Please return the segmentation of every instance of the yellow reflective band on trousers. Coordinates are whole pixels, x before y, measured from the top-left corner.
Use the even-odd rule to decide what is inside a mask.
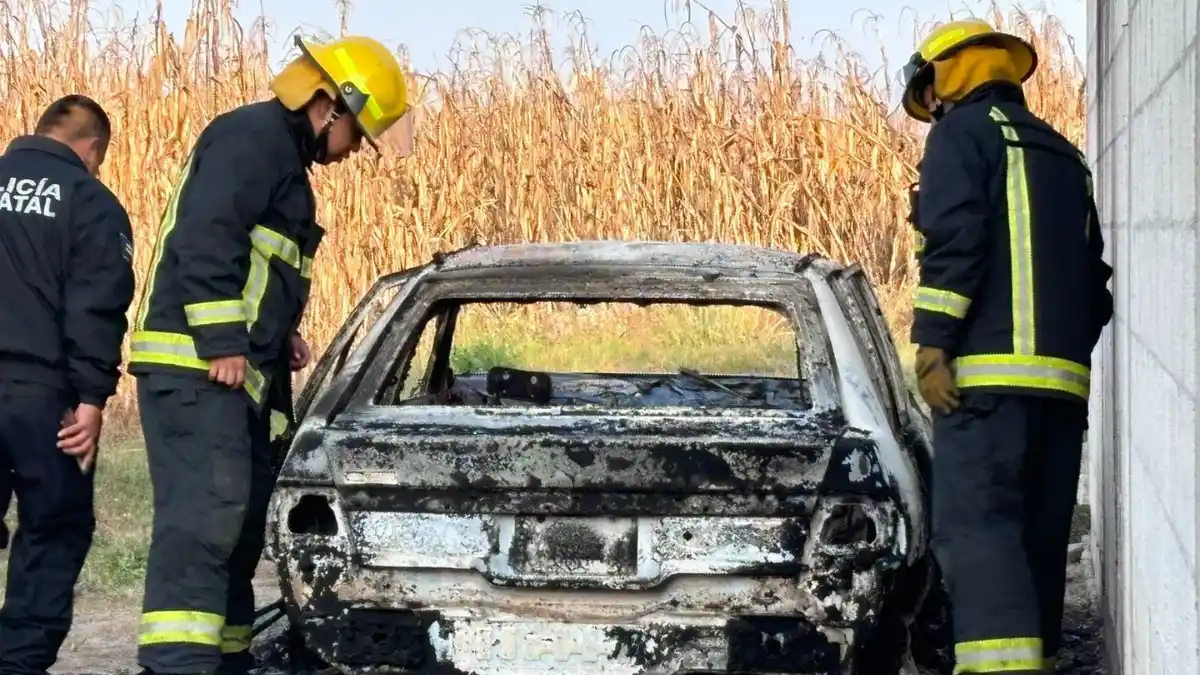
[[[196,327],[219,324],[236,323],[245,323],[244,300],[238,299],[194,303],[183,307],[189,326]]]
[[[1053,390],[1073,395],[1087,400],[1090,392],[1090,372],[1088,368],[1069,360],[1051,357],[1004,354],[983,354],[958,357],[953,364],[956,375],[956,383],[960,388],[979,387],[1008,387]]]
[[[972,300],[964,296],[950,291],[922,286],[917,289],[914,299],[914,308],[932,312],[946,314],[958,319],[965,318]]]
[[[197,356],[194,342],[190,335],[160,331],[136,331],[131,336],[129,362],[134,363],[171,366],[202,371],[207,373],[210,367],[210,362]],[[255,403],[261,405],[265,391],[265,377],[253,366],[247,365],[244,387]]]
[[[953,673],[998,673],[1018,671],[1041,671],[1045,662],[1042,653],[1042,640],[1038,638],[1009,638],[967,642],[955,644],[956,665]]]
[[[185,610],[145,612],[142,616],[139,630],[138,645],[145,646],[177,643],[188,643],[198,645],[217,647],[221,645],[224,617],[217,614]]]
[[[251,643],[251,635],[252,631],[251,626],[231,625],[225,625],[221,631],[221,639],[220,648],[222,653],[230,654],[249,650]]]
[[[1019,142],[1019,137],[1006,115],[997,107],[992,107],[990,115],[999,125],[1008,144],[1006,156],[1007,204],[1012,292],[1013,354],[1031,355],[1035,353],[1036,335],[1034,300],[1034,279],[1029,197],[1029,192],[1025,168],[1024,150],[1015,144]]]

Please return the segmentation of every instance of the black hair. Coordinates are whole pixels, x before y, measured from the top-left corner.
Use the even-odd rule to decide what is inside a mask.
[[[62,132],[67,140],[80,140],[88,138],[97,138],[106,148],[111,138],[112,132],[110,119],[104,109],[95,100],[80,94],[71,94],[58,99],[48,106],[39,119],[35,128],[35,134],[44,135],[57,131]]]

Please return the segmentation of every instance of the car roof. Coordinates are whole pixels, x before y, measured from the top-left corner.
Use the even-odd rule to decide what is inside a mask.
[[[594,240],[575,242],[518,244],[474,247],[445,255],[439,266],[439,272],[506,267],[533,267],[578,265],[620,267],[690,267],[785,275],[794,275],[809,266],[817,266],[819,272],[827,273],[839,266],[823,258],[776,249],[735,244],[647,241]]]

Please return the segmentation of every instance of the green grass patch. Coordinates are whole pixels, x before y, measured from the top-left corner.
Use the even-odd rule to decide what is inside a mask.
[[[644,307],[615,303],[591,306],[564,304],[528,306],[500,303],[492,305],[475,304],[463,308],[455,332],[451,366],[456,373],[483,372],[496,365],[533,370],[559,372],[676,373],[683,367],[711,375],[761,375],[794,378],[797,374],[796,337],[785,317],[769,309],[756,307],[693,307],[677,305],[655,305]]]

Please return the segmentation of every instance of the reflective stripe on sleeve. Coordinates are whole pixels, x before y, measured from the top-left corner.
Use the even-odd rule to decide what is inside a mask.
[[[251,232],[252,249],[260,254],[264,259],[269,261],[273,257],[278,258],[298,271],[302,277],[307,278],[311,277],[312,258],[302,255],[299,245],[293,240],[281,234],[262,225],[257,225]]]
[[[183,306],[189,326],[196,327],[218,324],[237,323],[245,322],[245,304],[243,299],[223,300],[195,303]]]
[[[946,314],[958,319],[964,319],[972,301],[965,296],[950,291],[922,286],[917,289],[914,299],[914,308],[932,312]]]
[[[139,630],[138,645],[144,646],[174,643],[186,643],[217,647],[221,644],[224,617],[217,614],[185,610],[145,612],[142,616]]]

